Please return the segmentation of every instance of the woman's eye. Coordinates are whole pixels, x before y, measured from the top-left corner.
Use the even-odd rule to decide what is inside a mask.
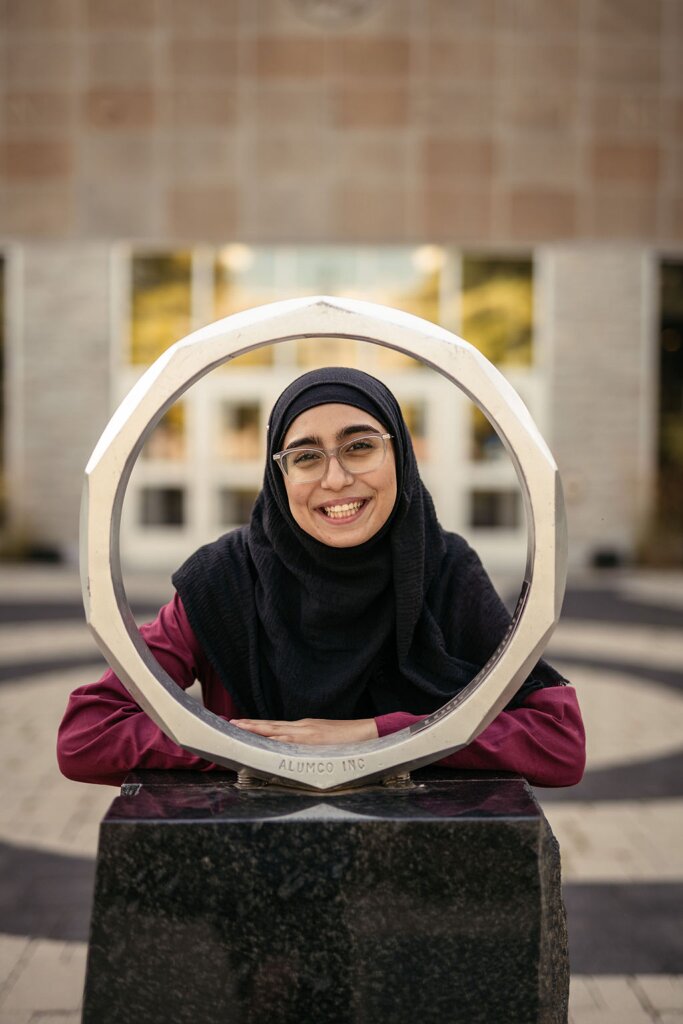
[[[349,443],[344,449],[345,453],[356,454],[361,454],[376,449],[377,443],[374,439],[368,438],[364,438]]]
[[[294,458],[294,464],[298,466],[311,464],[319,461],[322,457],[322,453],[310,450],[311,451],[303,451],[297,454]]]

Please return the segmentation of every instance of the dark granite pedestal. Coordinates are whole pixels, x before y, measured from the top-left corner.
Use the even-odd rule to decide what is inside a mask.
[[[568,963],[558,846],[525,781],[515,776],[469,775],[428,770],[414,774],[415,788],[400,791],[377,787],[329,796],[272,789],[238,790],[231,775],[147,772],[132,776],[102,822],[84,1004],[83,1024],[420,1024],[551,1024],[567,1021]]]

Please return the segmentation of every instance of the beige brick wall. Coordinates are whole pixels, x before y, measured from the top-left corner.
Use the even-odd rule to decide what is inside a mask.
[[[310,241],[429,240],[493,245],[579,239],[668,242],[683,241],[683,8],[679,0],[388,0],[368,5],[367,15],[333,30],[306,19],[292,0],[2,0],[0,48],[0,234],[12,238]]]

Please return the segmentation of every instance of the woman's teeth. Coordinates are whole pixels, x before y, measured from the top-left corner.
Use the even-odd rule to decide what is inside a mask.
[[[331,518],[345,518],[359,510],[365,502],[363,501],[349,503],[330,506],[321,506],[324,513]]]

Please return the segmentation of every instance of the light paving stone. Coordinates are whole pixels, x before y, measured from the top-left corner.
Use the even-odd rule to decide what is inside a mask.
[[[51,673],[12,684],[5,684],[0,691],[0,762],[8,778],[7,763],[14,762],[11,787],[6,785],[0,807],[0,838],[19,846],[26,845],[62,852],[94,854],[96,850],[97,824],[117,792],[113,787],[83,786],[63,778],[58,771],[55,753],[56,733],[70,692],[74,687],[93,680],[93,669],[86,666],[63,673]],[[31,771],[25,769],[25,749],[31,749]]]
[[[21,936],[7,935],[0,935],[0,993],[15,971],[22,957],[25,953],[30,943],[29,939]]]
[[[675,752],[680,749],[683,735],[683,693],[649,680],[643,680],[626,673],[575,665],[555,659],[554,664],[565,673],[576,689],[586,726],[588,769],[595,769],[622,763],[629,763]]]
[[[29,605],[33,602],[46,603],[61,603],[67,600],[81,602],[81,586],[77,565],[59,565],[46,568],[38,563],[18,566],[3,565],[0,575],[0,598]],[[130,599],[160,604],[171,596],[171,589],[168,573],[143,573],[129,572],[126,576],[126,591]],[[55,624],[47,622],[43,624],[48,631]]]
[[[673,1011],[683,1015],[683,976],[653,975],[636,975],[633,981],[633,989],[638,992],[642,1003],[650,1005],[658,1013]]]
[[[619,801],[594,803],[562,803],[545,805],[544,811],[560,844],[564,881],[598,882],[621,881],[646,882],[683,881],[683,801],[672,799],[655,801]]]
[[[597,999],[603,1008],[610,1011],[618,1011],[626,1015],[641,1012],[646,1010],[633,987],[629,978],[625,979],[620,976],[606,976],[594,976],[593,981]]]
[[[678,631],[662,629],[652,626],[600,624],[583,620],[568,620],[559,624],[553,636],[548,653],[549,658],[576,655],[583,657],[596,656],[602,659],[612,657],[620,662],[629,662],[636,665],[678,670],[683,663],[683,635]]]
[[[653,573],[640,571],[636,574],[626,574],[619,579],[618,586],[621,592],[635,601],[683,609],[683,573],[672,571]]]
[[[596,995],[593,977],[587,976],[573,975],[570,979],[569,1004],[570,1011],[591,1010],[597,1009],[599,1004],[596,1000]]]
[[[653,1024],[654,1019],[642,1009],[635,1009],[625,1012],[618,1010],[589,1009],[571,1012],[569,1016],[569,1024]]]
[[[34,1011],[77,1011],[81,1004],[87,947],[85,943],[68,943],[45,940],[34,940],[20,972],[0,1002],[0,1020],[4,1013],[30,1009]]]

